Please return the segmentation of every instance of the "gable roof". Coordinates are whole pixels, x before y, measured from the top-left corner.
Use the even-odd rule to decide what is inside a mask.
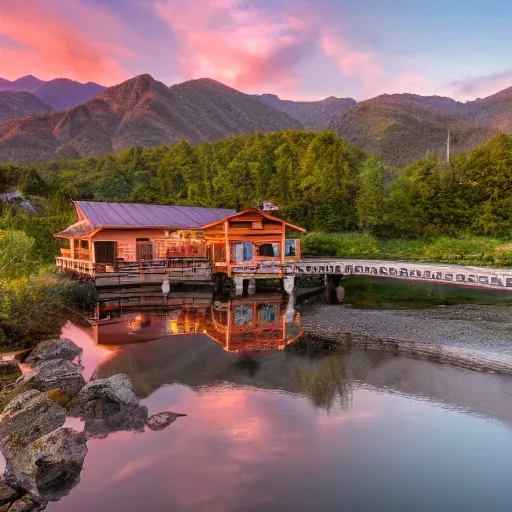
[[[225,218],[217,220],[203,226],[203,230],[216,225],[222,221],[226,220],[230,220],[244,215],[251,212],[255,212],[261,214],[263,217],[273,221],[280,222],[284,223],[287,227],[293,230],[305,233],[308,231],[301,227],[292,224],[279,217],[277,217],[256,208],[249,208],[240,212],[231,214]]]
[[[57,238],[76,237],[84,237],[90,234],[95,231],[88,220],[81,220],[68,227],[64,230],[59,233],[52,235]]]
[[[89,221],[93,229],[105,227],[138,228],[173,228],[196,229],[208,224],[224,219],[234,214],[236,210],[184,206],[102,202],[74,201],[80,221],[85,220]]]

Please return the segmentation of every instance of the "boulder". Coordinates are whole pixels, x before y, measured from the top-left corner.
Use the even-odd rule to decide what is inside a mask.
[[[139,400],[133,391],[132,384],[128,376],[122,374],[103,379],[95,380],[88,383],[68,405],[68,415],[85,420],[84,432],[89,436],[98,436],[103,437],[109,433],[124,430],[142,431],[149,414],[147,408],[139,405]]]
[[[84,434],[69,428],[62,428],[52,432],[23,448],[16,450],[12,450],[6,454],[6,462],[5,479],[10,486],[23,489],[32,494],[31,499],[39,503],[46,501],[56,501],[67,495],[79,482],[84,460],[87,452],[86,438]]]
[[[43,392],[58,389],[70,398],[75,397],[78,393],[86,384],[81,372],[81,368],[69,361],[61,359],[57,359],[39,363],[33,372],[20,378],[17,383],[25,389],[35,389]]]
[[[5,445],[27,444],[35,441],[42,436],[60,427],[64,424],[66,415],[65,409],[50,400],[42,393],[36,390],[29,390],[17,396],[9,402],[0,417],[0,445],[8,451]]]
[[[33,512],[44,509],[44,507],[39,508],[39,505],[34,502],[29,495],[26,495],[21,498],[13,503],[7,510],[10,512]]]
[[[53,340],[49,340],[39,343],[25,361],[25,363],[32,365],[36,365],[42,362],[58,359],[72,361],[82,353],[82,349],[69,339],[55,339]]]
[[[0,478],[0,505],[2,506],[6,504],[11,503],[20,497],[20,493],[8,485]]]
[[[172,423],[179,417],[186,416],[185,414],[174,413],[165,411],[151,416],[147,419],[146,424],[151,430],[155,431],[159,431],[164,429]]]

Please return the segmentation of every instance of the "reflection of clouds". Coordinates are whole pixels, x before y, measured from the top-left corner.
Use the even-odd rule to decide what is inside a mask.
[[[140,473],[145,471],[152,466],[159,460],[168,456],[172,454],[172,450],[166,451],[152,457],[150,456],[141,458],[134,461],[126,465],[114,474],[112,479],[114,483],[119,482],[130,479]]]
[[[328,416],[313,407],[308,400],[281,393],[222,385],[198,393],[184,386],[176,385],[161,388],[143,402],[152,411],[166,409],[186,412],[187,416],[165,431],[143,434],[119,433],[99,442],[90,441],[86,466],[95,470],[83,472],[82,483],[73,492],[73,501],[58,510],[87,511],[79,505],[88,493],[94,493],[99,501],[99,511],[109,510],[108,505],[120,510],[165,509],[222,511],[239,510],[241,503],[253,503],[256,508],[269,506],[275,499],[276,487],[274,478],[290,474],[288,480],[309,470],[319,446],[331,441],[330,429],[339,434],[339,427],[349,420],[362,421],[371,416],[371,411],[340,412],[340,422],[331,422],[337,415]]]
[[[181,385],[164,386],[143,402],[151,412],[165,409],[183,412],[188,414],[164,431],[143,434],[119,433],[102,440],[91,440],[81,483],[70,496],[51,506],[50,512],[90,512],[91,499],[97,512],[153,510],[203,511],[318,510],[320,499],[334,511],[334,504],[344,503],[349,511],[356,502],[361,510],[377,510],[384,499],[395,490],[401,504],[417,503],[418,493],[428,491],[432,503],[437,503],[435,495],[442,488],[450,495],[463,495],[456,475],[477,456],[486,464],[497,458],[491,447],[498,443],[500,450],[512,448],[512,439],[496,424],[487,422],[473,423],[474,419],[410,400],[362,388],[355,388],[351,408],[342,410],[332,408],[330,412],[314,408],[309,399],[280,392],[221,384],[199,392]],[[452,461],[464,460],[439,471],[439,461],[449,453]],[[510,473],[492,474],[502,482]],[[368,493],[368,481],[372,482],[372,492]],[[443,487],[445,481],[450,481],[450,487]],[[413,510],[410,506],[395,510]],[[461,442],[461,431],[467,439]]]
[[[81,356],[81,364],[85,367],[83,374],[86,381],[90,381],[89,380],[99,363],[109,355],[111,351],[94,343],[92,328],[81,328],[69,322],[63,328],[61,337],[71,339],[77,345],[83,349]]]

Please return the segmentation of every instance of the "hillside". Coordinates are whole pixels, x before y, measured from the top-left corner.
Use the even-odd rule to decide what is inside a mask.
[[[105,87],[91,82],[84,84],[64,78],[55,79],[50,81],[43,81],[31,75],[13,81],[9,81],[4,79],[0,79],[0,91],[17,91],[30,92],[36,96],[56,110],[64,110],[75,106],[88,100],[104,91]]]
[[[422,157],[428,152],[441,156],[445,156],[448,129],[452,135],[452,153],[465,151],[492,138],[498,132],[494,128],[477,125],[453,115],[449,115],[436,108],[420,102],[405,98],[401,95],[385,95],[359,103],[337,119],[331,126],[340,136],[371,154],[382,154],[386,164],[395,165],[404,165]]]
[[[0,123],[11,119],[27,117],[44,113],[52,112],[53,108],[34,95],[26,92],[10,91],[2,91],[0,94]]]
[[[397,94],[391,96],[400,100],[409,101],[433,107],[446,114],[453,115],[470,122],[491,127],[499,131],[508,132],[512,132],[512,87],[485,98],[472,101],[468,101],[464,103],[456,101],[450,98],[435,96],[422,96],[410,94]]]
[[[14,120],[0,124],[0,162],[13,161],[23,163],[100,155],[123,150],[136,145],[148,147],[174,143],[184,139],[194,143],[217,140],[233,134],[275,131],[287,129],[302,129],[300,123],[285,114],[260,103],[251,97],[212,80],[205,79],[186,82],[169,88],[148,75],[142,75],[107,89],[102,94],[66,111]]]
[[[335,119],[355,105],[356,101],[351,98],[342,98],[330,97],[320,101],[310,101],[312,102],[283,100],[276,95],[272,94],[254,95],[257,100],[285,113],[299,121],[305,129],[312,130],[323,130],[328,128]]]

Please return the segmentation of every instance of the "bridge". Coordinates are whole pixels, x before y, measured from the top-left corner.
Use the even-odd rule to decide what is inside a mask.
[[[405,280],[439,282],[479,288],[494,289],[512,289],[512,269],[499,269],[493,268],[447,265],[428,263],[379,260],[345,259],[305,259],[299,262],[287,264],[284,270],[285,277],[314,275],[339,276],[360,275],[364,276],[393,278]]]
[[[246,289],[250,294],[256,289],[256,279],[284,279],[285,289],[293,289],[295,276],[325,276],[328,287],[334,278],[355,275],[375,277],[383,277],[413,281],[424,281],[451,284],[469,287],[512,291],[512,269],[504,269],[437,264],[433,263],[375,260],[326,258],[308,258],[293,262],[267,262],[263,265],[234,266],[231,274],[236,286],[236,294],[241,295]],[[120,263],[112,272],[94,272],[92,277],[98,290],[114,286],[121,287],[131,285],[161,285],[165,281],[172,283],[186,283],[207,284],[211,283],[215,269],[209,261],[189,258],[170,262],[162,260],[139,263]]]

